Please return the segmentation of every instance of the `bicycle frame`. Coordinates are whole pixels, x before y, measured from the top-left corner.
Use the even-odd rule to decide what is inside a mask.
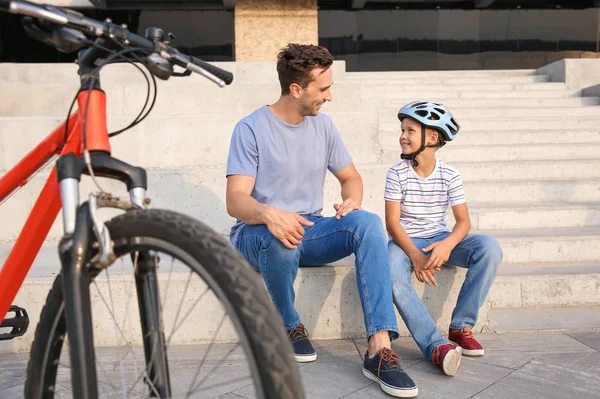
[[[83,152],[83,115],[89,93],[91,92],[86,125],[87,146],[90,151],[95,150],[110,152],[110,147],[106,121],[106,94],[100,90],[84,91],[79,92],[77,99],[79,110],[68,119],[68,134],[65,142],[65,121],[0,179],[0,201],[4,199],[19,187],[24,186],[32,175],[47,163],[54,155],[72,153],[80,157]],[[0,321],[4,318],[40,249],[61,208],[60,189],[55,166],[51,172],[5,263],[0,272]]]

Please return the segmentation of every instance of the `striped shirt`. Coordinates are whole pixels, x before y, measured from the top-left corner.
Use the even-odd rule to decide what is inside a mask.
[[[427,177],[421,177],[414,170],[409,160],[403,160],[390,168],[387,175],[384,197],[386,201],[401,202],[401,209],[400,224],[411,238],[430,238],[444,232],[448,232],[447,221],[448,205],[455,206],[466,202],[462,180],[459,172],[441,160],[436,160],[436,165],[432,173]]]

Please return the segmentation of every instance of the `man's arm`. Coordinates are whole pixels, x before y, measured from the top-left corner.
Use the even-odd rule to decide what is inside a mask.
[[[334,208],[336,211],[336,218],[340,218],[347,215],[350,212],[354,210],[359,209],[362,203],[363,195],[363,186],[362,179],[352,161],[347,167],[338,172],[334,173],[334,175],[340,183],[341,187],[341,195],[343,200],[342,204],[334,204]]]
[[[243,175],[231,175],[227,177],[226,196],[226,205],[228,214],[233,217],[249,225],[266,224],[265,215],[268,205],[260,203],[250,196],[255,183],[255,178]]]
[[[294,249],[301,243],[304,232],[302,225],[309,226],[314,224],[296,213],[283,211],[273,206],[260,203],[250,196],[255,183],[255,178],[243,175],[230,175],[227,177],[226,198],[226,205],[228,214],[249,225],[265,224],[273,236],[280,240],[287,248]]]

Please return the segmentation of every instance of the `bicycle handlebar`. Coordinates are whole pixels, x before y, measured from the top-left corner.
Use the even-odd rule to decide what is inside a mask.
[[[122,44],[131,47],[152,51],[173,64],[202,75],[222,87],[230,84],[233,80],[233,74],[229,72],[195,57],[186,55],[172,47],[158,36],[152,40],[129,31],[125,25],[120,26],[113,23],[109,20],[102,22],[87,17],[77,11],[45,4],[39,4],[24,0],[12,0],[9,6],[9,13],[24,15],[50,22],[57,25],[66,26],[77,30],[88,36],[105,37],[115,40],[119,40]]]

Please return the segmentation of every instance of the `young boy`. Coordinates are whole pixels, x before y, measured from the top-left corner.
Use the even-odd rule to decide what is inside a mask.
[[[485,350],[474,338],[471,330],[476,323],[479,309],[485,300],[502,259],[502,251],[497,241],[488,235],[468,234],[471,225],[460,173],[444,162],[436,159],[435,154],[438,149],[455,138],[459,130],[459,126],[448,109],[441,104],[427,101],[417,101],[405,105],[398,113],[402,130],[400,141],[402,161],[391,167],[387,175],[385,194],[386,225],[391,238],[388,244],[394,302],[402,318],[425,357],[441,367],[444,373],[451,376],[455,375],[460,364],[462,354],[469,356],[482,356]],[[419,282],[437,285],[434,275],[445,263],[469,269],[457,300],[450,324],[448,341],[441,333],[412,286],[411,275],[413,269]],[[446,214],[450,205],[457,223],[450,233],[447,225]]]

